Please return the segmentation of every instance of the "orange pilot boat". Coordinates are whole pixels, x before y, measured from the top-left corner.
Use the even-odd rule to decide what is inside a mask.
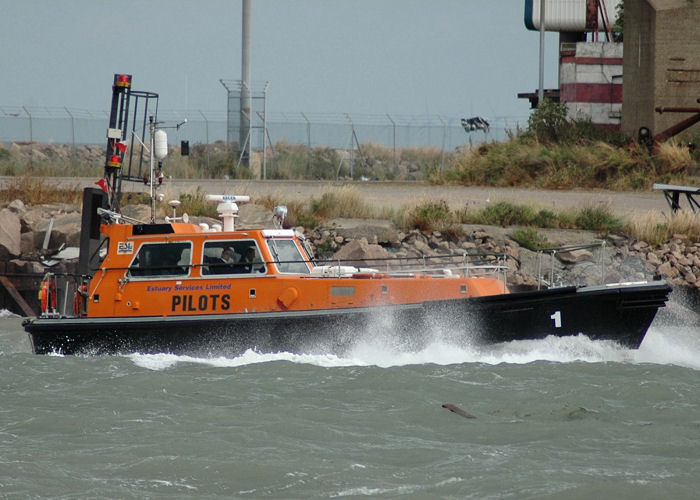
[[[341,264],[315,265],[306,247],[303,236],[290,229],[234,229],[237,204],[249,200],[240,196],[206,196],[217,203],[223,218],[223,230],[189,223],[176,216],[162,223],[140,223],[100,206],[106,201],[102,190],[87,188],[83,200],[88,216],[80,255],[92,255],[96,265],[81,257],[81,266],[88,265],[88,273],[75,292],[73,316],[56,312],[56,277],[47,276],[42,315],[24,324],[36,353],[174,353],[200,355],[236,354],[250,348],[262,351],[324,352],[343,353],[360,339],[390,334],[395,344],[409,350],[424,346],[438,332],[456,343],[495,342],[584,334],[594,339],[614,340],[630,348],[638,348],[658,308],[663,306],[671,288],[664,282],[636,283],[586,287],[565,287],[510,294],[503,278],[473,275],[475,268],[458,255],[461,264],[434,268],[383,270]],[[101,239],[89,240],[90,227],[99,226],[107,252],[102,260],[94,249]],[[276,220],[281,222],[285,209],[276,210]]]
[[[671,288],[663,281],[580,287],[565,287],[510,293],[504,277],[474,275],[484,268],[468,261],[467,254],[441,258],[438,266],[391,267],[387,262],[371,267],[314,262],[302,235],[281,225],[287,210],[279,206],[274,212],[274,227],[267,229],[236,229],[237,204],[249,201],[247,196],[207,195],[216,204],[223,224],[218,228],[190,223],[186,215],[168,217],[162,222],[155,221],[155,159],[167,155],[167,142],[154,117],[149,118],[151,142],[150,152],[151,220],[143,223],[120,214],[121,180],[140,180],[142,176],[124,172],[129,100],[158,98],[156,94],[131,91],[131,75],[115,75],[103,184],[107,189],[85,189],[77,284],[48,273],[40,290],[42,314],[23,323],[36,353],[172,353],[202,355],[233,355],[251,348],[261,351],[327,352],[342,354],[363,338],[389,335],[394,346],[417,350],[439,334],[454,343],[497,342],[584,334],[593,339],[612,340],[630,348],[638,348],[659,307],[664,306]],[[132,138],[138,119],[132,118]]]

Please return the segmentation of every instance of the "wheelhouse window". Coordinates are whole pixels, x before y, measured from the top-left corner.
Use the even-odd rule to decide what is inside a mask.
[[[189,274],[191,263],[191,242],[172,242],[170,243],[146,243],[142,245],[127,271],[127,275],[131,277],[165,277],[184,276]]]
[[[310,271],[307,261],[297,246],[294,240],[281,238],[271,238],[267,240],[268,247],[274,258],[280,273],[299,274],[308,274]]]
[[[267,269],[255,240],[218,240],[206,242],[204,246],[202,268],[202,275],[238,274],[263,274],[267,272]]]

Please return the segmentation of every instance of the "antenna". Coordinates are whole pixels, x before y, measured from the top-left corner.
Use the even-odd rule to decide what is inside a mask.
[[[245,195],[213,195],[209,194],[204,196],[206,201],[218,202],[217,211],[223,222],[223,231],[235,231],[235,219],[238,215],[239,210],[237,203],[246,203],[250,201],[250,197]]]
[[[177,209],[182,203],[178,200],[169,200],[168,205],[172,208],[173,212],[172,218],[167,216],[165,218],[166,223],[177,222],[181,221],[185,223],[189,223],[189,217],[187,213],[185,213],[179,218],[176,213]]]

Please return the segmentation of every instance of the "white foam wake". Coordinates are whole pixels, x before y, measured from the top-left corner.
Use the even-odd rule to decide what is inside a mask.
[[[135,354],[128,356],[136,365],[152,370],[164,370],[180,363],[193,363],[219,367],[235,367],[256,364],[282,361],[328,367],[369,366],[390,367],[423,364],[451,365],[464,363],[507,364],[524,364],[539,361],[566,362],[587,362],[591,363],[610,362],[672,364],[700,370],[700,332],[690,329],[678,329],[662,328],[650,330],[644,342],[639,350],[626,349],[611,341],[593,341],[584,336],[558,338],[550,337],[541,340],[519,341],[487,346],[457,346],[442,340],[437,340],[421,349],[413,352],[395,348],[380,340],[364,341],[356,345],[349,353],[342,357],[331,354],[296,354],[287,352],[271,353],[260,353],[250,349],[238,357],[197,357],[162,354],[149,355]]]
[[[656,328],[652,327],[647,334],[643,343],[638,351],[633,351],[635,362],[640,363],[669,364],[700,370],[700,329],[692,327],[668,327]]]
[[[0,309],[0,319],[9,318],[19,318],[20,316],[6,309]]]

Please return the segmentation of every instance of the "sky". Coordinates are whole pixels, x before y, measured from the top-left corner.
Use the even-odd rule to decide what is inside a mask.
[[[269,113],[327,113],[471,116],[526,118],[530,112],[528,100],[516,98],[518,92],[536,92],[539,79],[539,33],[525,29],[523,18],[525,0],[252,0],[251,67],[253,86],[269,82],[267,105]],[[0,0],[0,106],[65,107],[89,110],[108,110],[114,73],[132,73],[134,90],[158,92],[160,110],[226,110],[226,92],[219,79],[241,79],[241,0]],[[545,88],[557,87],[557,34],[547,32],[545,47]]]

